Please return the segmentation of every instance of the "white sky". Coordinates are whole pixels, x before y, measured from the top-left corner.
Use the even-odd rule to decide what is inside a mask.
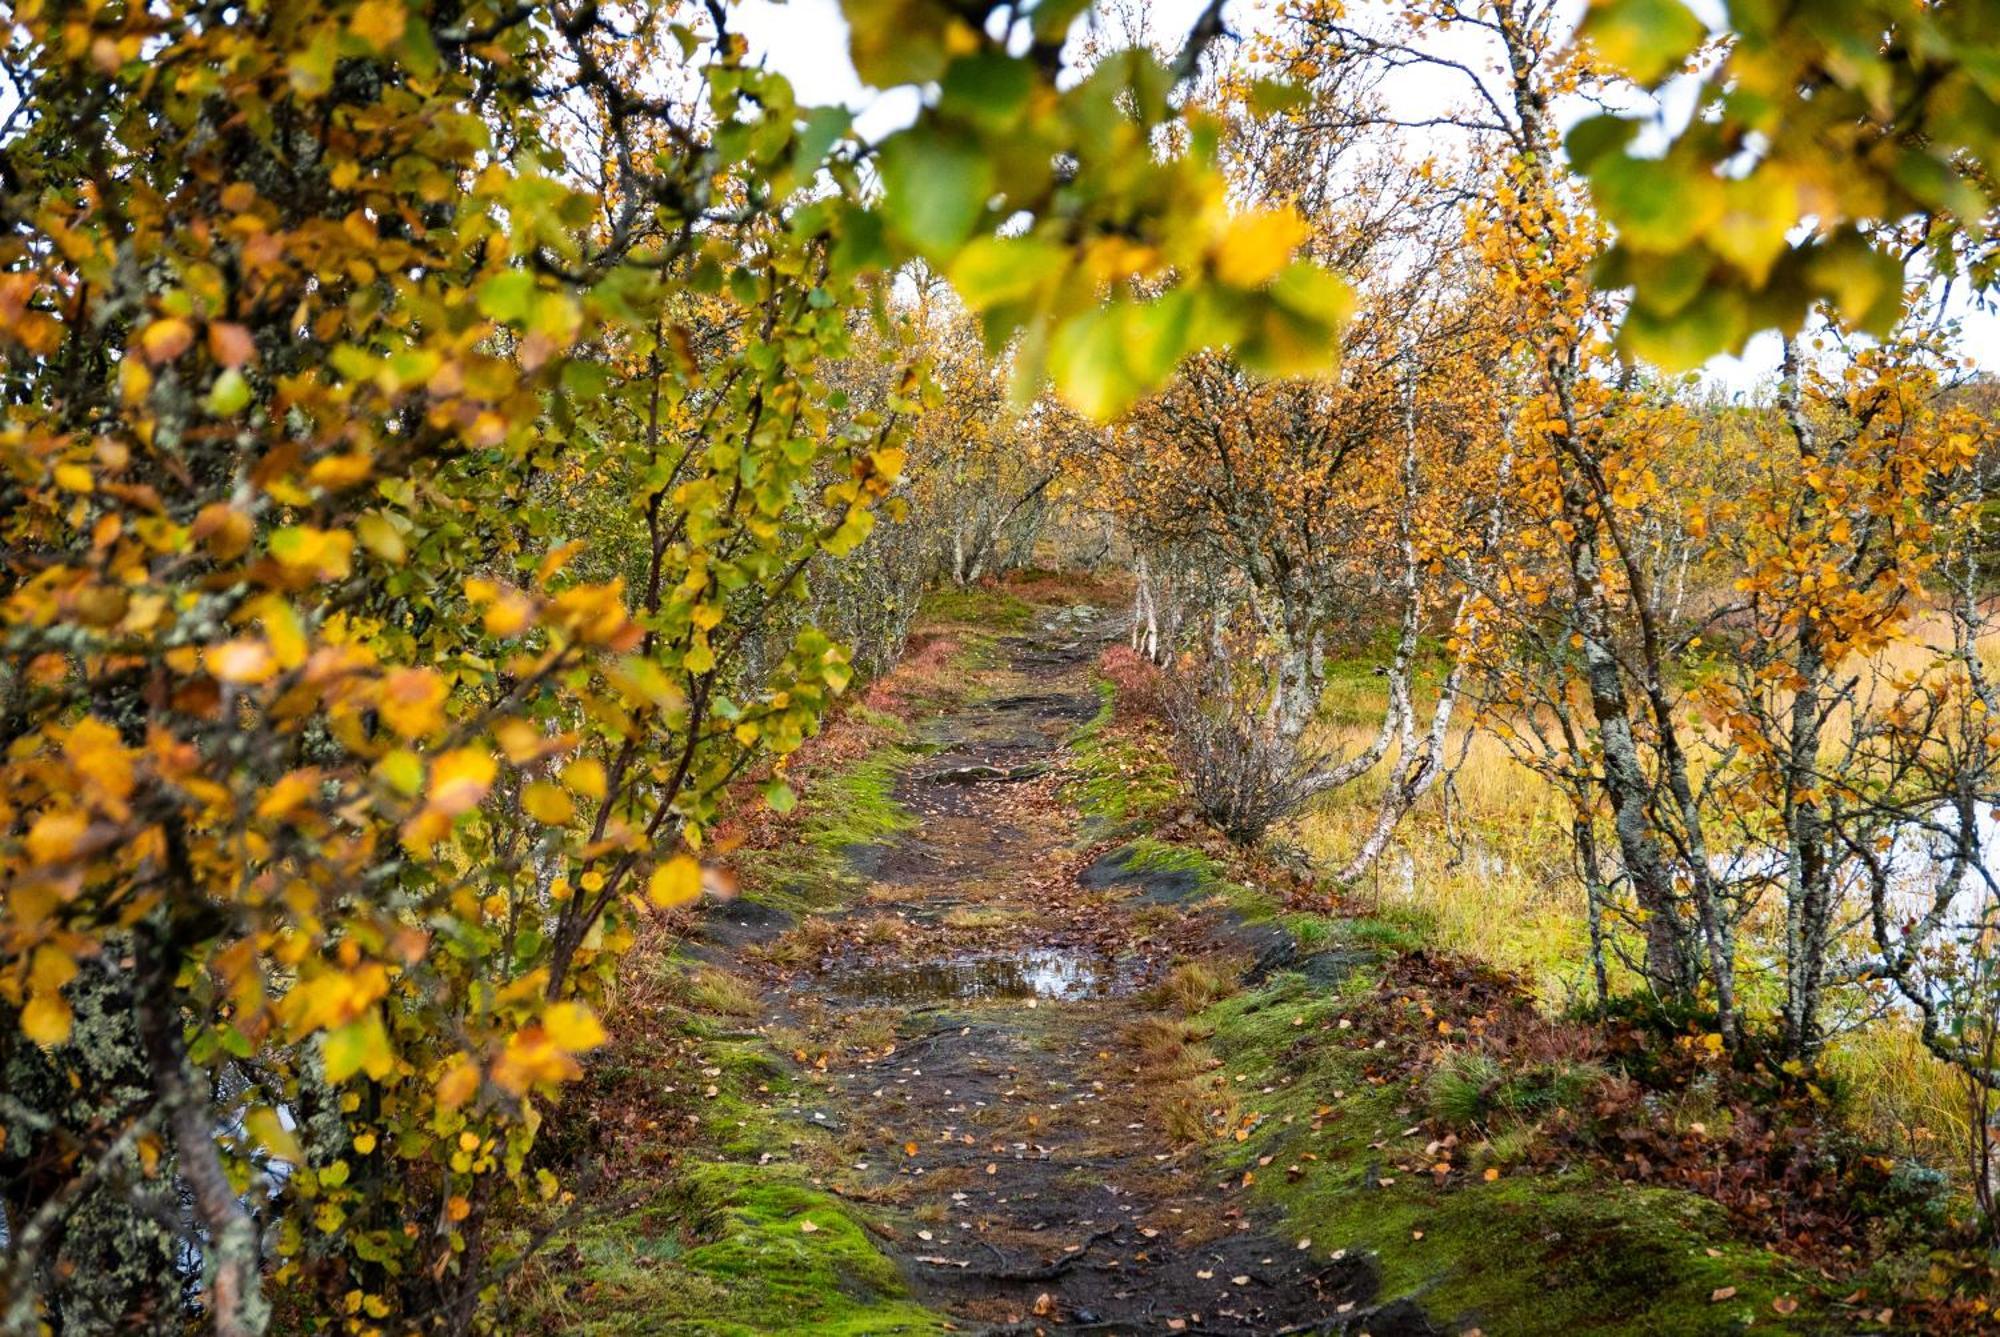
[[[914,89],[900,89],[885,95],[862,84],[849,58],[846,25],[835,0],[736,0],[731,23],[772,66],[791,80],[802,103],[810,105],[843,104],[855,110],[858,133],[871,141],[909,123],[916,113],[919,97]],[[1778,336],[1768,333],[1754,337],[1741,357],[1718,356],[1707,363],[1705,373],[1731,390],[1745,390],[1775,371],[1778,361]],[[2000,372],[2000,312],[1964,311],[1965,347],[1982,367]],[[1390,92],[1400,114],[1435,113],[1462,91],[1412,76]],[[1144,0],[1153,29],[1163,37],[1184,34],[1204,7],[1204,0]],[[1255,31],[1266,8],[1265,0],[1233,0],[1226,15],[1232,32]],[[1720,21],[1721,7],[1717,0],[1692,0],[1691,7],[1712,24]],[[1585,0],[1575,0],[1578,15]]]

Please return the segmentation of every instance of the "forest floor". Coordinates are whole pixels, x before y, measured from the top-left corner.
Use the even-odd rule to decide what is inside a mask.
[[[1440,1033],[1532,1028],[1482,973],[1439,965],[1384,923],[1330,915],[1324,893],[1294,869],[1233,855],[1176,807],[1171,771],[1118,716],[1097,665],[1117,622],[1092,604],[1047,593],[1039,604],[1003,596],[942,607],[900,668],[800,760],[800,809],[729,835],[744,895],[652,935],[642,947],[579,1116],[567,1110],[550,1149],[586,1187],[512,1290],[521,1325],[585,1333],[931,1332],[1452,1333],[1854,1331],[1895,1325],[1852,1277],[1768,1247],[1713,1195],[1624,1182],[1581,1157],[1529,1146],[1531,1124],[1493,1109],[1457,1110],[1430,1047]],[[1477,1077],[1458,1100],[1581,1101],[1600,1070],[1580,1060],[1575,1094],[1557,1062],[1533,1082]]]

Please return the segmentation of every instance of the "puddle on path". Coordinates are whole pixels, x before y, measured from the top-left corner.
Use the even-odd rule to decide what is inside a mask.
[[[940,960],[857,967],[838,971],[828,979],[829,992],[843,1000],[872,1006],[964,1000],[1045,998],[1059,1001],[1107,996],[1117,981],[1117,971],[1104,957],[1066,949],[1049,948],[1002,954],[969,954]]]

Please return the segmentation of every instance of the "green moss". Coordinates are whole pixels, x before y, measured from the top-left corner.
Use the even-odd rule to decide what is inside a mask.
[[[694,1109],[700,1154],[635,1203],[585,1214],[550,1246],[575,1252],[521,1289],[521,1330],[540,1327],[593,1337],[656,1333],[730,1335],[809,1331],[833,1334],[911,1334],[939,1332],[943,1323],[912,1300],[901,1274],[848,1204],[810,1182],[815,1167],[838,1161],[833,1133],[790,1115],[801,1090],[792,1069],[761,1037],[718,1031],[728,1020],[694,1013],[683,1029],[700,1040],[698,1068],[682,1067],[680,1081],[704,1084]],[[629,1195],[634,1185],[619,1181],[613,1191]]]
[[[1220,881],[1222,869],[1220,864],[1205,852],[1196,847],[1174,843],[1146,835],[1130,843],[1125,866],[1136,872],[1189,871],[1200,875],[1203,886]]]
[[[842,902],[862,881],[850,865],[849,854],[854,848],[880,844],[914,827],[916,819],[893,797],[897,776],[921,755],[918,749],[897,744],[882,747],[836,770],[811,778],[799,800],[806,813],[797,839],[773,849],[747,852],[738,861],[750,884],[748,893],[758,901],[799,913]]]
[[[1368,1042],[1338,1028],[1338,1016],[1369,983],[1364,972],[1330,994],[1293,975],[1216,1005],[1198,1019],[1215,1030],[1210,1045],[1232,1082],[1254,1124],[1245,1142],[1223,1144],[1223,1159],[1233,1173],[1256,1171],[1253,1192],[1283,1210],[1287,1233],[1314,1239],[1315,1246],[1367,1252],[1382,1279],[1381,1300],[1415,1297],[1437,1321],[1501,1332],[1700,1334],[1734,1331],[1754,1317],[1759,1327],[1786,1330],[1771,1301],[1782,1295],[1810,1296],[1809,1283],[1780,1257],[1732,1240],[1724,1211],[1707,1198],[1671,1190],[1637,1188],[1580,1172],[1562,1175],[1510,1174],[1494,1182],[1464,1180],[1466,1162],[1443,1187],[1426,1170],[1425,1134],[1401,1136],[1416,1119],[1406,1087],[1367,1081]],[[1736,1293],[1720,1303],[1710,1297],[1728,1286]],[[1314,1132],[1316,1112],[1335,1110]]]
[[[846,710],[845,716],[850,720],[881,732],[898,742],[905,742],[911,738],[913,731],[909,723],[900,717],[884,711],[877,710],[857,701]]]
[[[920,606],[919,619],[926,623],[963,624],[1021,632],[1032,627],[1035,606],[1008,592],[980,587],[961,587],[946,585],[933,590],[926,594]]]
[[[1385,908],[1370,916],[1348,920],[1343,927],[1346,935],[1359,944],[1394,953],[1414,951],[1424,947],[1434,941],[1428,917],[1419,911]]]
[[[1264,923],[1280,919],[1284,907],[1278,899],[1256,888],[1233,882],[1223,882],[1217,888],[1224,902],[1238,919],[1246,923]]]
[[[1096,684],[1101,704],[1095,716],[1073,733],[1068,743],[1074,778],[1065,788],[1064,797],[1084,815],[1086,833],[1097,839],[1148,826],[1182,795],[1179,779],[1166,758],[1112,729],[1115,710],[1115,687],[1102,679]]]
[[[1335,922],[1327,915],[1311,913],[1293,913],[1282,916],[1281,923],[1302,952],[1314,952],[1332,945],[1339,935]]]
[[[942,1320],[911,1300],[900,1272],[836,1198],[811,1186],[796,1166],[723,1163],[691,1166],[675,1187],[626,1212],[596,1218],[571,1235],[577,1262],[560,1277],[574,1295],[547,1296],[529,1311],[528,1321],[589,1337],[657,1333],[725,1335],[811,1331],[830,1334],[916,1334],[943,1331]]]

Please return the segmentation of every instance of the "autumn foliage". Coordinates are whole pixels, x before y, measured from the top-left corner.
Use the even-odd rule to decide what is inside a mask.
[[[857,673],[892,661],[927,579],[977,580],[1065,494],[1100,501],[1145,569],[1146,659],[1210,672],[1230,719],[1196,701],[1186,720],[1284,772],[1285,800],[1232,833],[1251,839],[1297,804],[1383,765],[1392,775],[1355,877],[1448,769],[1474,711],[1571,798],[1600,984],[1621,951],[1644,989],[1706,1011],[1729,1043],[1755,1021],[1737,986],[1740,935],[1777,917],[1784,1052],[1814,1058],[1828,983],[1845,969],[1917,1006],[1931,1047],[1997,1084],[1987,1022],[1926,1002],[1949,891],[1900,931],[1882,854],[1915,821],[1977,868],[1975,805],[1994,790],[1993,691],[1976,651],[1990,418],[1968,406],[1935,276],[1989,283],[1995,111],[1987,6],[1857,5],[1834,31],[1742,3],[1713,50],[1678,0],[1606,0],[1573,41],[1544,2],[1408,4],[1364,34],[1338,6],[1297,0],[1227,69],[1214,6],[1175,49],[1109,48],[1064,71],[1078,0],[1022,5],[846,0],[855,68],[873,86],[918,90],[914,122],[866,143],[843,108],[809,108],[730,31],[728,7],[373,0],[130,7],[22,0],[0,26],[0,612],[0,1170],[9,1329],[201,1317],[221,1331],[330,1330],[467,1329],[528,1244],[518,1208],[567,1193],[533,1152],[545,1113],[606,1035],[601,1007],[641,919],[703,895],[705,850],[729,800],[792,805],[783,765]],[[1362,76],[1468,30],[1505,58],[1446,155],[1415,154]],[[1313,751],[1329,655],[1391,625],[1389,705],[1373,741],[1347,756]],[[1654,165],[1616,116],[1557,132],[1554,102],[1655,84],[1696,57],[1704,108]],[[1711,413],[1666,374],[1775,326],[1786,334],[1783,389],[1760,413]],[[1783,870],[1723,877],[1710,854],[1763,849]],[[1420,713],[1413,684],[1420,640],[1445,662]],[[1865,882],[1875,916],[1856,937],[1840,899]],[[1779,93],[1813,86],[1807,118]]]
[[[0,528],[1,872],[9,1323],[172,1313],[190,1299],[224,1332],[261,1330],[280,1292],[292,1322],[323,1328],[466,1327],[516,1246],[492,1227],[510,1199],[564,1192],[529,1156],[547,1102],[605,1035],[596,1007],[638,916],[700,895],[702,841],[728,784],[796,747],[852,676],[847,652],[807,615],[815,582],[866,539],[902,471],[923,374],[913,355],[864,403],[836,382],[894,267],[917,255],[954,274],[996,344],[1025,329],[1024,356],[1100,412],[1157,382],[1189,343],[1189,302],[1283,368],[1319,366],[1340,284],[1229,212],[1203,144],[1157,160],[1134,150],[1171,111],[1172,69],[1136,52],[1059,94],[1041,58],[1075,6],[1035,11],[1027,56],[945,7],[854,5],[856,63],[878,83],[942,80],[945,93],[912,128],[863,146],[839,109],[808,111],[707,12],[665,3],[612,9],[369,0],[245,7],[16,5],[3,30],[15,99],[0,150]],[[178,1182],[193,1205],[178,1238],[131,1204]],[[101,1230],[65,1229],[81,1199],[110,1213]]]

